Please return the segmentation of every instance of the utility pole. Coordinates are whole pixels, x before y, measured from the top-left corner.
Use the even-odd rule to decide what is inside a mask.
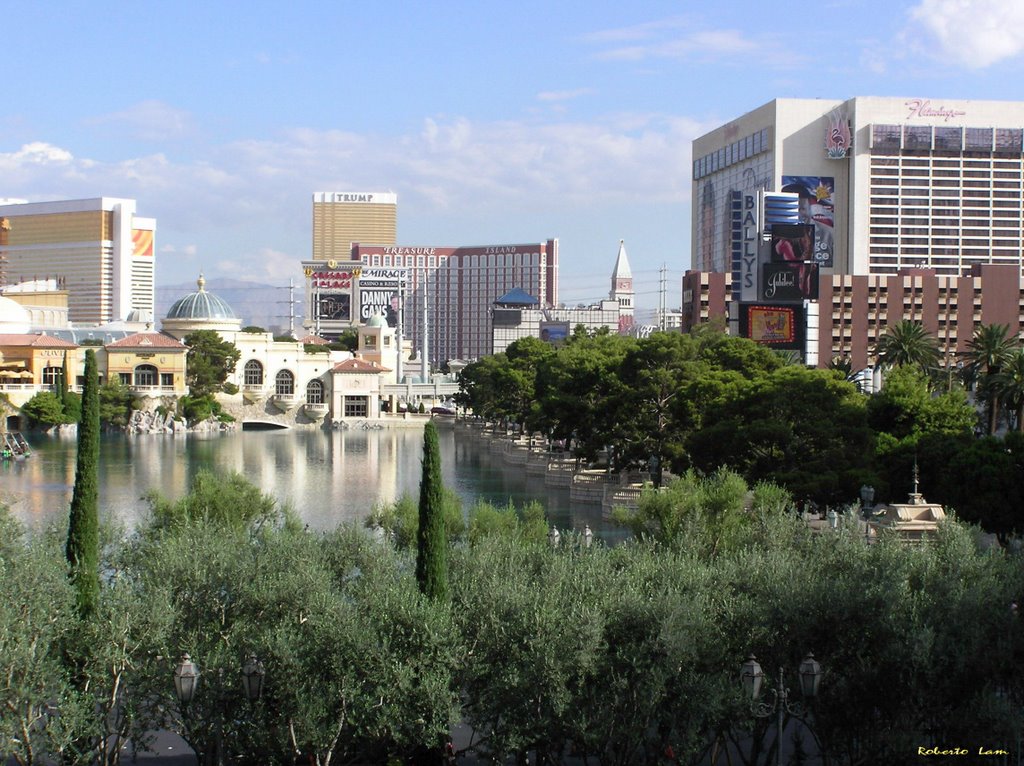
[[[421,375],[423,384],[428,382],[429,376],[428,347],[429,349],[428,336],[428,297],[429,275],[428,267],[424,266],[423,271],[422,291],[423,301],[422,329],[421,344]]]
[[[293,339],[295,336],[294,328],[295,308],[296,302],[294,296],[295,285],[292,278],[290,278],[288,287],[279,289],[288,289],[289,296],[287,301],[277,301],[277,303],[284,303],[288,305],[288,312],[287,317],[289,321],[288,328],[288,333]],[[281,317],[285,315],[277,315]]]
[[[403,328],[405,309],[406,287],[406,279],[405,272],[402,272],[399,277],[398,297],[399,297],[396,315],[396,382],[401,383],[403,379]]]
[[[6,249],[9,243],[9,233],[11,229],[11,225],[9,219],[5,218],[0,218],[0,249],[0,278],[0,292],[6,284],[6,275],[7,253]]]
[[[664,262],[659,270],[659,309],[658,326],[660,331],[666,331],[667,325],[666,311],[667,309],[666,297],[667,291],[667,266]]]

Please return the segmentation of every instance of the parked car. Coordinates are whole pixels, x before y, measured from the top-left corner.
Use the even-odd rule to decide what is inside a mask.
[[[442,406],[435,406],[430,409],[430,413],[433,415],[450,416],[456,416],[456,411],[450,407]]]

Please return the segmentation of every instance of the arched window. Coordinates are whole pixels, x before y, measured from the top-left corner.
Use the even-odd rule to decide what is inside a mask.
[[[276,395],[294,395],[295,387],[294,374],[287,370],[281,370],[276,374],[275,389]]]
[[[311,380],[307,386],[306,393],[306,402],[309,404],[324,404],[324,390],[323,383],[319,380]]]
[[[249,386],[263,386],[263,366],[258,360],[249,360],[244,367],[244,385]]]
[[[156,367],[147,364],[137,366],[134,371],[134,386],[157,386],[158,372]]]

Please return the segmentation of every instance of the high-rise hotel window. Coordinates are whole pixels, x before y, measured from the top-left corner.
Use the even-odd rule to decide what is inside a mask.
[[[962,128],[956,127],[936,127],[934,130],[934,148],[938,151],[961,151],[963,138]]]

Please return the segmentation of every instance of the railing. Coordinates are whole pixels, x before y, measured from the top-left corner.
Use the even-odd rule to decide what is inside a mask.
[[[175,394],[179,390],[173,385],[129,385],[129,390],[134,393],[151,394]]]

